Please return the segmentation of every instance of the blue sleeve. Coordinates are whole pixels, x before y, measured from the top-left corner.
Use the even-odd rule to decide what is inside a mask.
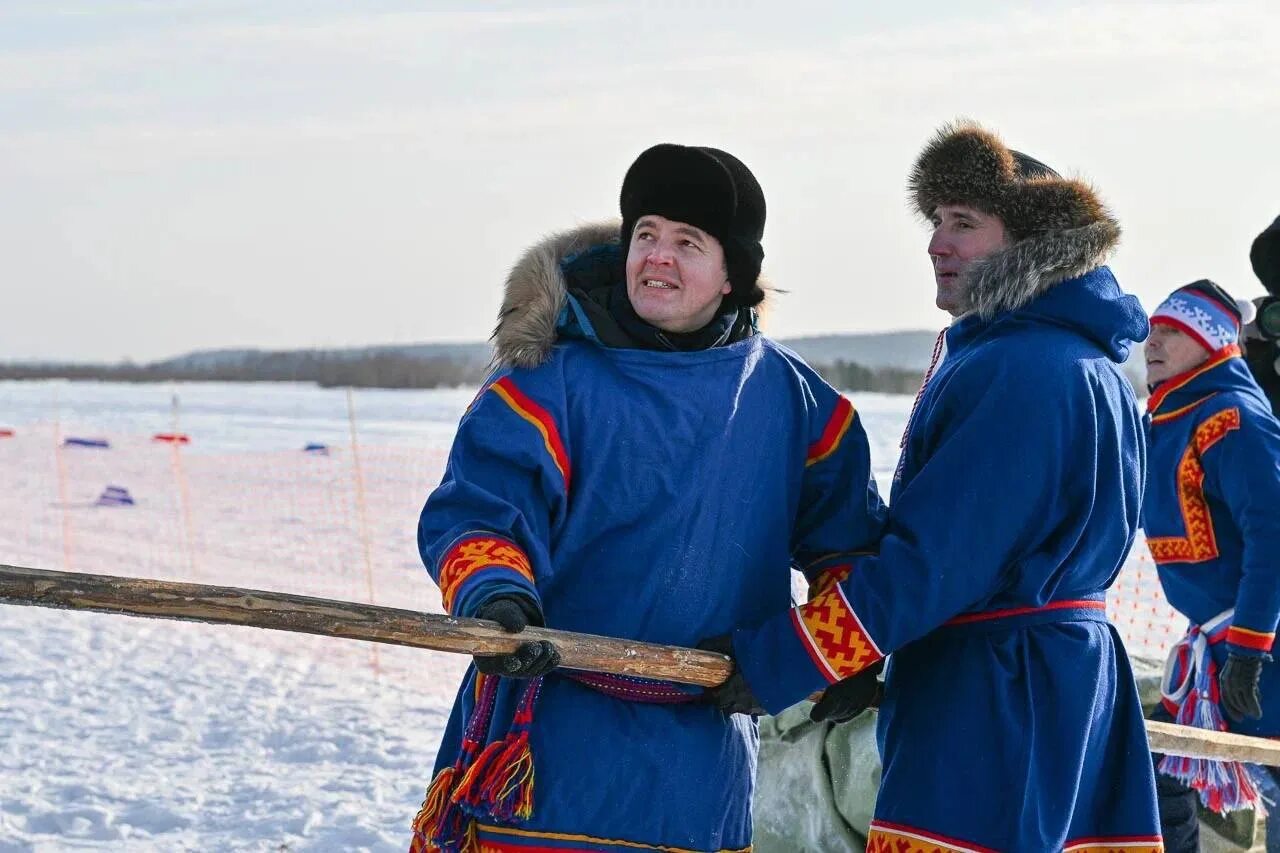
[[[471,616],[488,599],[497,594],[514,592],[530,596],[541,606],[536,580],[549,569],[551,534],[566,509],[571,474],[568,450],[561,428],[564,397],[559,388],[526,370],[496,378],[484,387],[459,424],[442,482],[429,496],[419,519],[418,543],[423,562],[440,589],[445,610],[452,615]]]
[[[736,658],[755,694],[770,713],[777,713],[813,692],[859,672],[899,648],[991,598],[1003,587],[1005,573],[1039,545],[1055,523],[1073,432],[1084,432],[1080,442],[1090,441],[1087,431],[1068,426],[1075,414],[1067,400],[1044,406],[1041,378],[989,362],[971,371],[972,381],[954,373],[915,428],[911,451],[920,461],[895,498],[878,554],[856,558],[846,578],[757,628],[736,631],[733,640]]]
[[[1206,425],[1221,424],[1221,438],[1202,452],[1207,487],[1225,503],[1242,536],[1241,580],[1236,596],[1235,614],[1226,638],[1231,652],[1248,656],[1261,656],[1270,654],[1280,616],[1280,426],[1272,416],[1249,409],[1230,408],[1207,419]]]
[[[800,504],[792,536],[793,563],[804,573],[813,591],[846,574],[854,558],[873,551],[884,529],[886,509],[872,476],[868,441],[860,417],[851,402],[815,377],[812,418],[813,429],[805,462]]]

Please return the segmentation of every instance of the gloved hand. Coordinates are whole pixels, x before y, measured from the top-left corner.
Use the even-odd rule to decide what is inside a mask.
[[[484,656],[473,656],[477,670],[483,674],[517,678],[532,678],[544,675],[560,664],[560,654],[553,643],[544,640],[524,643],[511,654]],[[536,603],[525,595],[498,595],[485,602],[475,613],[476,618],[495,621],[508,633],[519,633],[531,624],[539,627],[543,625],[543,617]]]
[[[752,691],[741,671],[735,662],[729,678],[722,684],[716,687],[706,689],[704,696],[727,715],[737,713],[752,715],[762,715],[767,713]],[[725,634],[703,640],[697,644],[697,648],[733,657],[733,648],[730,635]]]
[[[820,722],[827,720],[838,724],[852,720],[874,704],[877,704],[882,691],[880,682],[877,677],[883,669],[884,661],[880,660],[863,671],[837,682],[826,689],[810,711],[811,721]]]
[[[1264,662],[1262,658],[1230,654],[1219,676],[1220,702],[1223,709],[1233,722],[1241,722],[1245,718],[1260,719],[1262,715],[1259,684],[1262,666]]]

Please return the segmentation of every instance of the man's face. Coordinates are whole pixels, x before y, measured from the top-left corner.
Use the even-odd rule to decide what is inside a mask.
[[[934,230],[928,246],[928,252],[934,269],[937,307],[955,316],[962,314],[967,308],[967,299],[963,289],[963,275],[970,263],[1008,245],[1008,236],[1001,220],[995,216],[965,205],[938,205],[932,216]]]
[[[694,226],[655,215],[645,215],[638,220],[633,231],[626,261],[626,280],[628,297],[635,311],[643,320],[660,329],[672,332],[690,332],[705,326],[718,313],[723,297],[732,290],[726,272],[724,253],[719,241]]]
[[[1209,352],[1194,339],[1176,328],[1163,324],[1152,325],[1151,331],[1144,345],[1144,351],[1147,369],[1147,385],[1154,386],[1168,379],[1193,369],[1209,359]]]

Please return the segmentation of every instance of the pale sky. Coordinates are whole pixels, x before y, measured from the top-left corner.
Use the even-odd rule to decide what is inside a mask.
[[[766,273],[789,293],[778,298],[767,325],[774,336],[940,327],[946,318],[933,307],[925,229],[907,209],[905,173],[936,126],[961,115],[977,119],[1060,172],[1090,179],[1119,216],[1126,234],[1112,268],[1149,309],[1177,285],[1209,276],[1240,297],[1262,293],[1246,259],[1251,238],[1280,214],[1280,9],[1275,1],[1003,4],[987,2],[546,3],[145,0],[0,0],[0,358],[148,360],[203,348],[332,346],[485,339],[492,327],[505,273],[524,247],[549,231],[615,215],[621,175],[640,150],[660,141],[713,145],[737,154],[753,169],[767,194]]]

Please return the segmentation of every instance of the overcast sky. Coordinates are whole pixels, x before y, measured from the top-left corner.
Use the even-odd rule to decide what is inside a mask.
[[[1121,219],[1126,235],[1113,267],[1149,309],[1176,285],[1210,276],[1239,296],[1262,293],[1247,264],[1248,243],[1280,213],[1280,10],[1274,0],[1247,2],[962,3],[537,3],[142,0],[0,0],[0,358],[146,360],[204,348],[325,346],[485,339],[491,329],[505,272],[523,248],[548,231],[615,215],[620,178],[636,153],[658,141],[716,145],[737,154],[755,170],[768,198],[765,271],[784,289],[767,323],[773,335],[940,327],[946,318],[933,307],[925,231],[907,208],[904,175],[937,124],[969,116],[999,131],[1010,145],[1094,183]]]

